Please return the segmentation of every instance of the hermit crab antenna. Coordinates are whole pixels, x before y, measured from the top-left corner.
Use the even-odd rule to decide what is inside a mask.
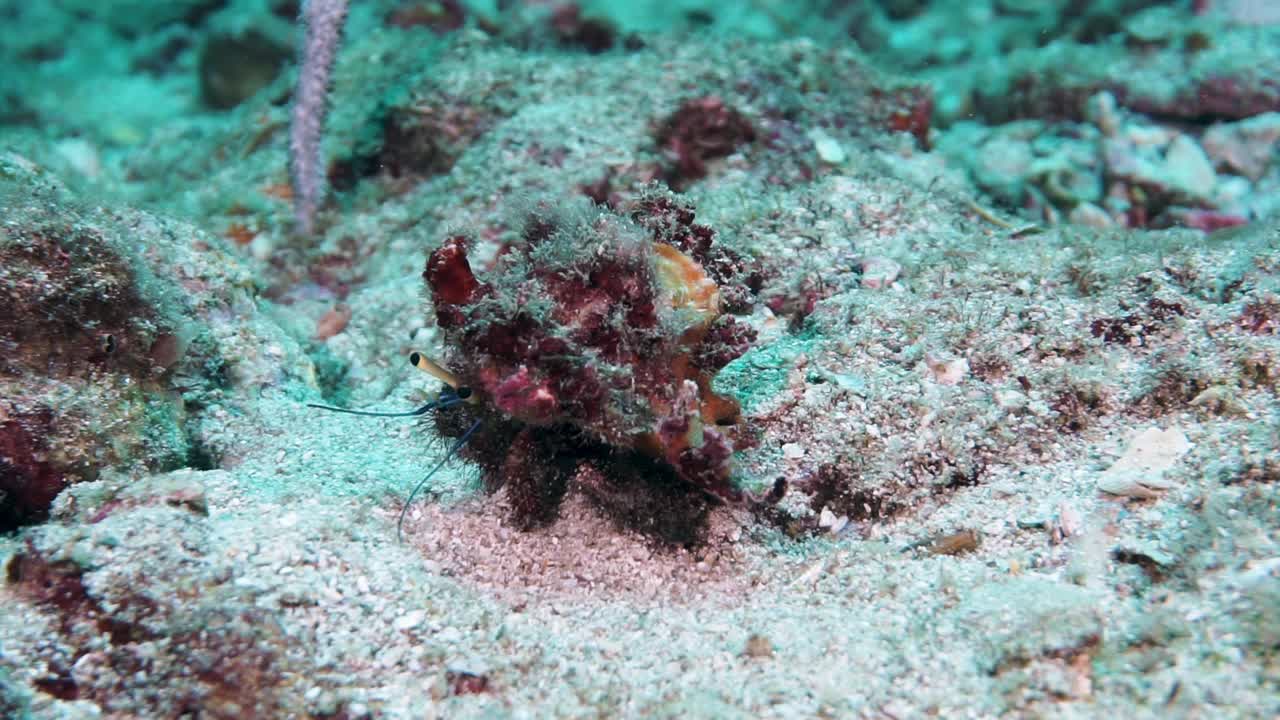
[[[402,528],[408,510],[416,496],[437,471],[447,463],[466,443],[475,431],[479,428],[481,421],[477,419],[458,439],[444,456],[426,475],[414,488],[406,500],[401,510],[397,524],[397,542],[403,542]]]
[[[314,403],[306,403],[307,407],[315,408],[339,413],[375,417],[406,417],[421,416],[434,409],[453,406],[461,401],[455,395],[442,393],[440,397],[414,410],[399,412],[366,411],[343,408]]]

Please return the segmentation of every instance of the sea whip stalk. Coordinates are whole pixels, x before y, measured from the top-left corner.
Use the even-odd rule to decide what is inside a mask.
[[[290,148],[291,171],[296,219],[302,232],[309,235],[313,230],[315,214],[323,198],[326,176],[321,147],[325,119],[328,109],[328,89],[347,10],[347,0],[306,0],[300,11],[299,21],[305,32],[291,117]]]

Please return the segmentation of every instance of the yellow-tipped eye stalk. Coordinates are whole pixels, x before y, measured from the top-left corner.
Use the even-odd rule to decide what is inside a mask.
[[[411,364],[420,370],[429,374],[453,389],[458,398],[471,403],[476,402],[476,398],[469,387],[462,385],[458,377],[420,352],[414,351],[409,356]]]

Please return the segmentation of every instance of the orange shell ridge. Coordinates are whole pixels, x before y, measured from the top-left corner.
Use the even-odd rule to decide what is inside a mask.
[[[670,296],[673,309],[692,312],[698,318],[683,332],[682,341],[688,346],[694,346],[700,341],[707,328],[720,314],[720,294],[718,285],[707,275],[699,263],[669,244],[654,242],[658,283]],[[711,388],[710,377],[692,367],[690,354],[684,353],[673,358],[671,372],[677,382],[691,380],[696,383],[697,390],[693,397],[695,405],[685,437],[670,438],[672,444],[668,446],[654,433],[647,434],[636,442],[637,446],[676,465],[681,451],[689,447],[701,445],[703,424],[715,424],[725,421],[737,421],[740,411],[737,401],[719,396]],[[664,405],[655,409],[661,414],[669,414],[677,409]]]
[[[674,247],[664,243],[654,243],[656,258],[657,277],[661,285],[671,296],[672,307],[677,310],[691,310],[696,312],[702,325],[707,325],[720,314],[720,295],[718,285],[709,277],[698,263]]]

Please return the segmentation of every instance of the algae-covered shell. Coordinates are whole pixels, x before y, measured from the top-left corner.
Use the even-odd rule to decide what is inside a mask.
[[[424,274],[450,351],[445,363],[487,403],[515,422],[542,428],[570,426],[609,446],[639,450],[670,465],[682,477],[721,496],[734,495],[729,479],[732,444],[713,424],[733,425],[738,415],[736,403],[711,391],[711,380],[717,368],[747,347],[751,332],[724,333],[720,286],[691,254],[660,238],[651,229],[605,209],[581,207],[565,209],[537,206],[525,217],[520,239],[506,248],[489,270],[476,274],[468,259],[469,238],[454,235],[431,253]],[[720,357],[719,365],[708,368],[707,357]]]

